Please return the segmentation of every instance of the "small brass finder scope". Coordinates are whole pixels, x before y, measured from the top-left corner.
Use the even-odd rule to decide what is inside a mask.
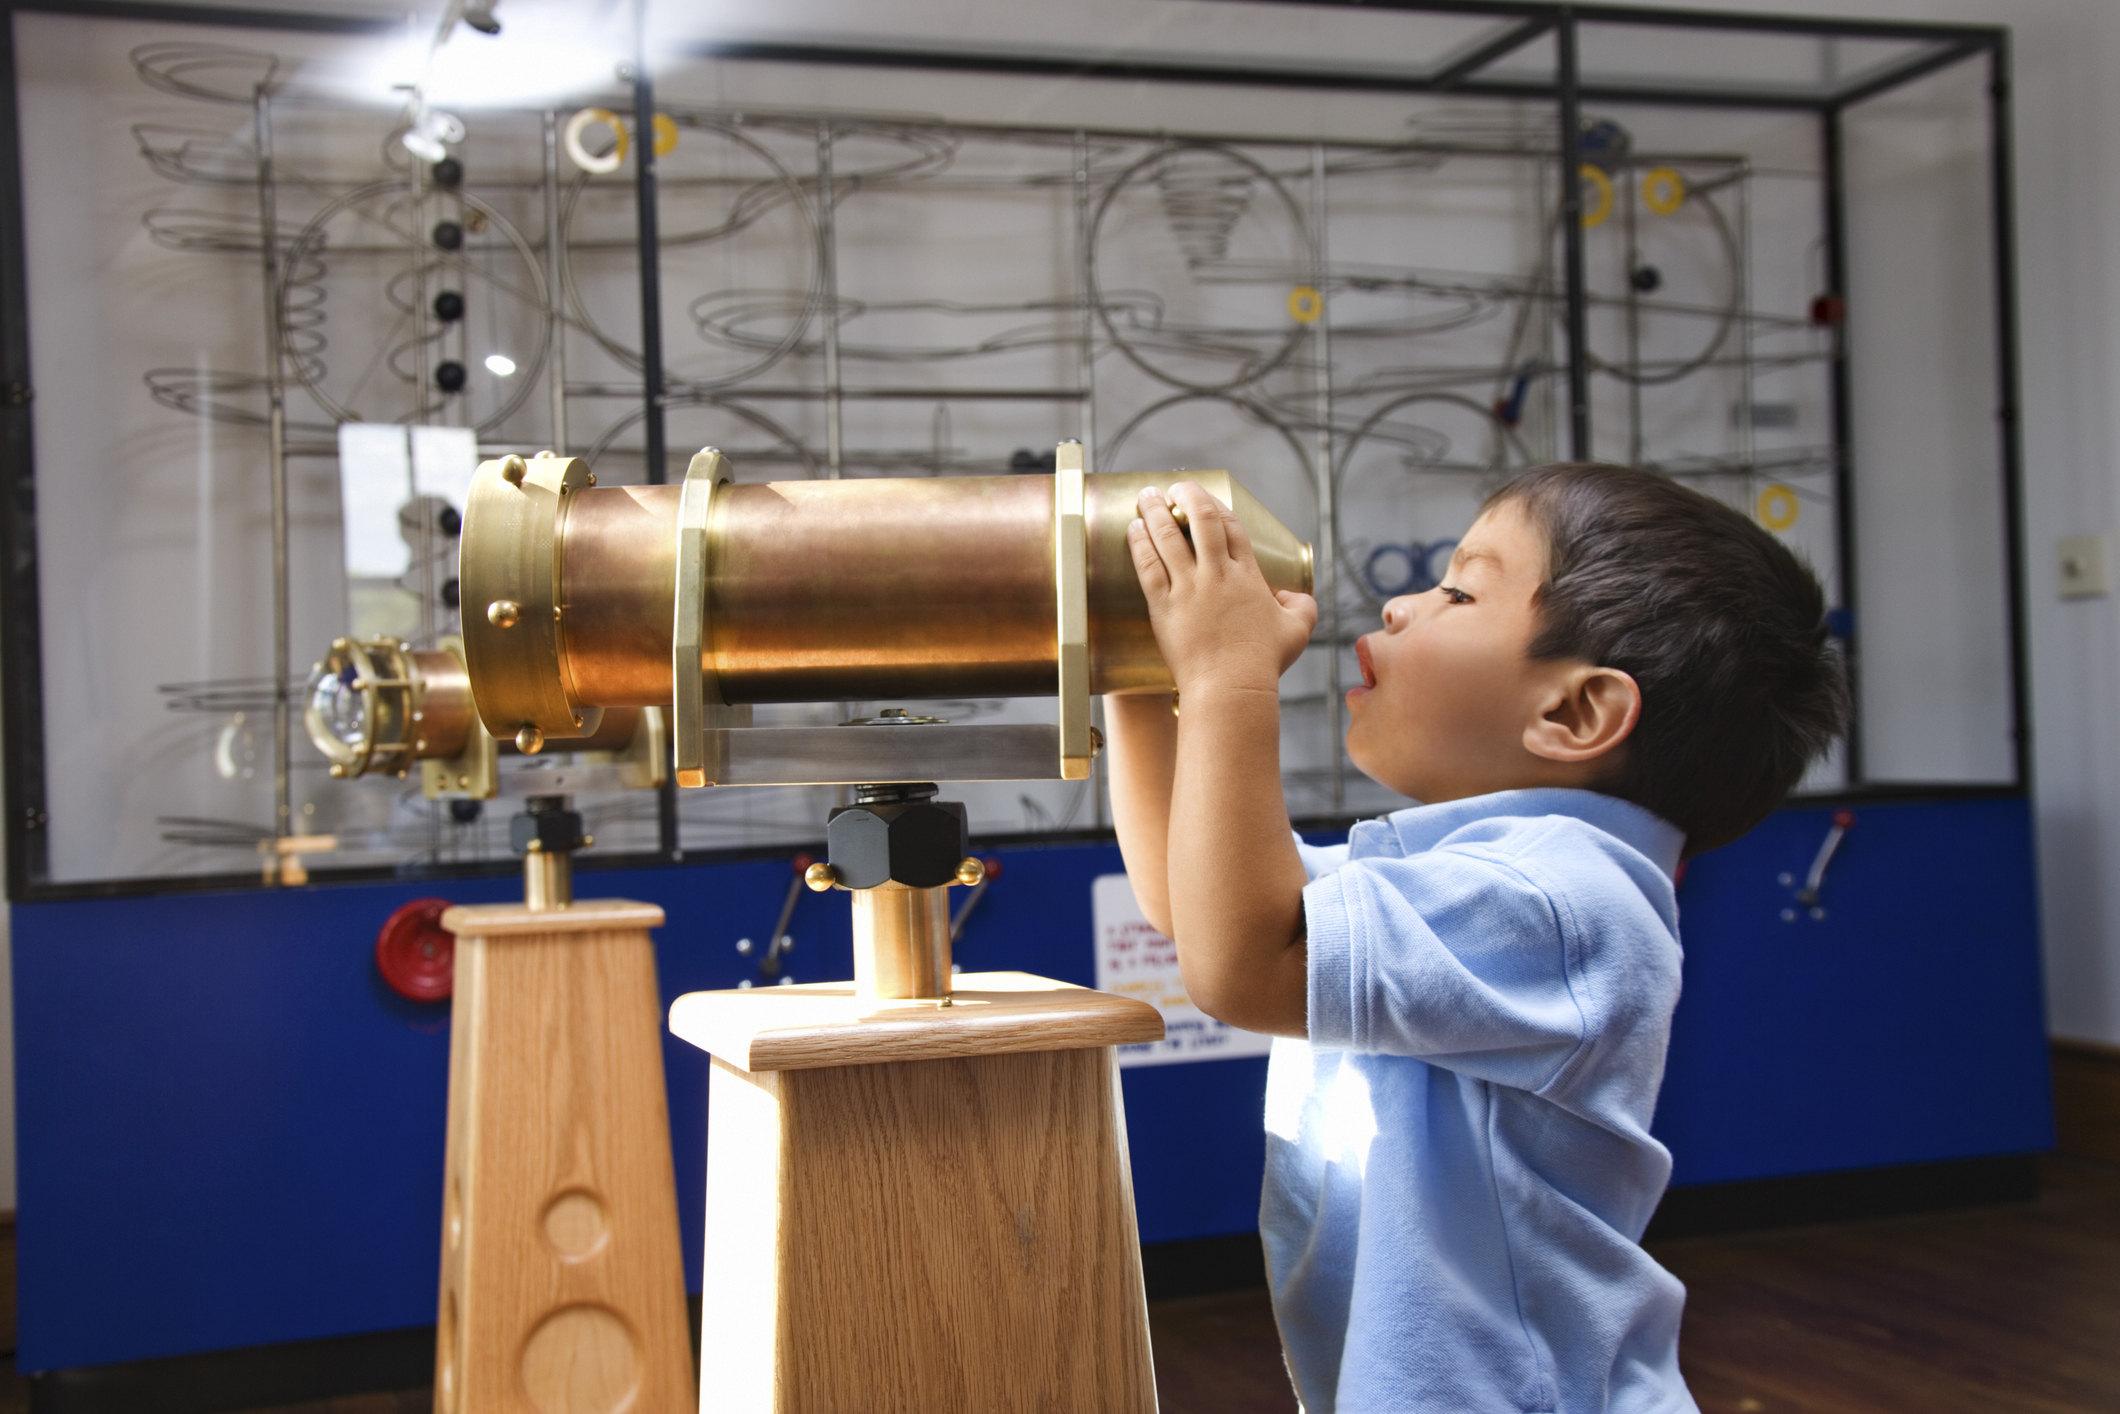
[[[681,485],[598,488],[585,461],[543,453],[482,463],[470,488],[461,544],[465,658],[476,708],[492,735],[535,751],[544,741],[595,733],[603,710],[671,703],[679,783],[1026,778],[998,758],[971,774],[876,773],[811,731],[819,762],[805,770],[792,763],[794,728],[752,734],[791,740],[776,749],[782,766],[745,771],[709,739],[716,730],[747,725],[749,704],[916,698],[1058,696],[1058,756],[1032,776],[1081,779],[1093,752],[1087,705],[1092,694],[1169,691],[1174,684],[1156,646],[1125,537],[1141,489],[1183,478],[1203,485],[1246,526],[1267,582],[1276,590],[1310,591],[1312,553],[1226,471],[1084,474],[1079,444],[1061,443],[1054,475],[733,483],[718,450],[699,452]],[[944,743],[945,734],[1004,728],[885,729],[900,742]]]
[[[517,744],[495,742],[477,719],[461,639],[445,635],[433,649],[421,650],[394,638],[338,638],[313,666],[303,697],[303,723],[316,749],[328,760],[330,776],[342,780],[382,774],[404,779],[417,765],[426,798],[490,799],[499,792],[498,756]],[[657,708],[625,707],[603,713],[595,731],[566,741],[568,751],[607,753],[620,768],[618,781],[625,789],[651,789],[663,780],[663,726]]]

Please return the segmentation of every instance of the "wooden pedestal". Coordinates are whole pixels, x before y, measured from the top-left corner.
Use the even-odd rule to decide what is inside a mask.
[[[520,905],[455,907],[441,921],[457,934],[435,1414],[666,1414],[691,1402],[692,1375],[661,1052],[660,1003],[648,930],[664,921],[659,907],[623,901],[593,901],[536,913]]]
[[[672,1031],[712,1053],[700,1407],[704,1414],[1009,1414],[1153,1414],[1156,1404],[1122,1106],[1112,1046],[1162,1038],[1161,1017],[1145,1004],[1014,972],[960,975],[951,1003],[860,999],[850,983],[688,994],[671,1009]]]

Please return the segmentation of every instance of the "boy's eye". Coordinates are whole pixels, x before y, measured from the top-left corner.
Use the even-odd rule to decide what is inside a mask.
[[[1464,604],[1473,602],[1472,596],[1468,593],[1457,588],[1449,586],[1438,586],[1439,591],[1444,594],[1447,602],[1453,604]]]

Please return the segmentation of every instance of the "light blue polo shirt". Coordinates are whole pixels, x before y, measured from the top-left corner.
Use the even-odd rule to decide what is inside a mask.
[[[1638,1245],[1670,1175],[1670,1154],[1649,1133],[1681,978],[1674,882],[1683,837],[1673,826],[1634,804],[1589,792],[1538,788],[1415,808],[1356,825],[1346,846],[1301,847],[1307,871],[1308,1041],[1276,1040],[1268,1073],[1267,1164],[1261,1218],[1276,1315],[1306,1414],[1579,1414],[1695,1411],[1676,1364],[1684,1288]]]

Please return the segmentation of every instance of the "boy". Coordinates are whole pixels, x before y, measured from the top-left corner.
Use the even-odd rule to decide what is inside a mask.
[[[1293,839],[1279,782],[1278,678],[1305,648],[1318,616],[1309,597],[1268,591],[1240,525],[1196,485],[1172,488],[1190,537],[1155,489],[1145,492],[1128,541],[1184,715],[1159,696],[1108,698],[1115,825],[1143,913],[1176,941],[1187,992],[1200,1008],[1232,1025],[1280,1036],[1270,1060],[1262,1233],[1288,1365],[1307,1414],[1694,1411],[1675,1358],[1683,1288],[1637,1245],[1669,1177],[1669,1153],[1648,1134],[1681,975],[1673,878],[1681,856],[1728,843],[1772,810],[1843,726],[1847,699],[1816,579],[1785,547],[1733,510],[1650,472],[1591,464],[1531,470],[1492,496],[1454,553],[1446,585],[1387,604],[1383,629],[1357,641],[1364,683],[1347,693],[1349,759],[1378,782],[1425,804],[1355,826],[1347,845],[1316,849]]]

